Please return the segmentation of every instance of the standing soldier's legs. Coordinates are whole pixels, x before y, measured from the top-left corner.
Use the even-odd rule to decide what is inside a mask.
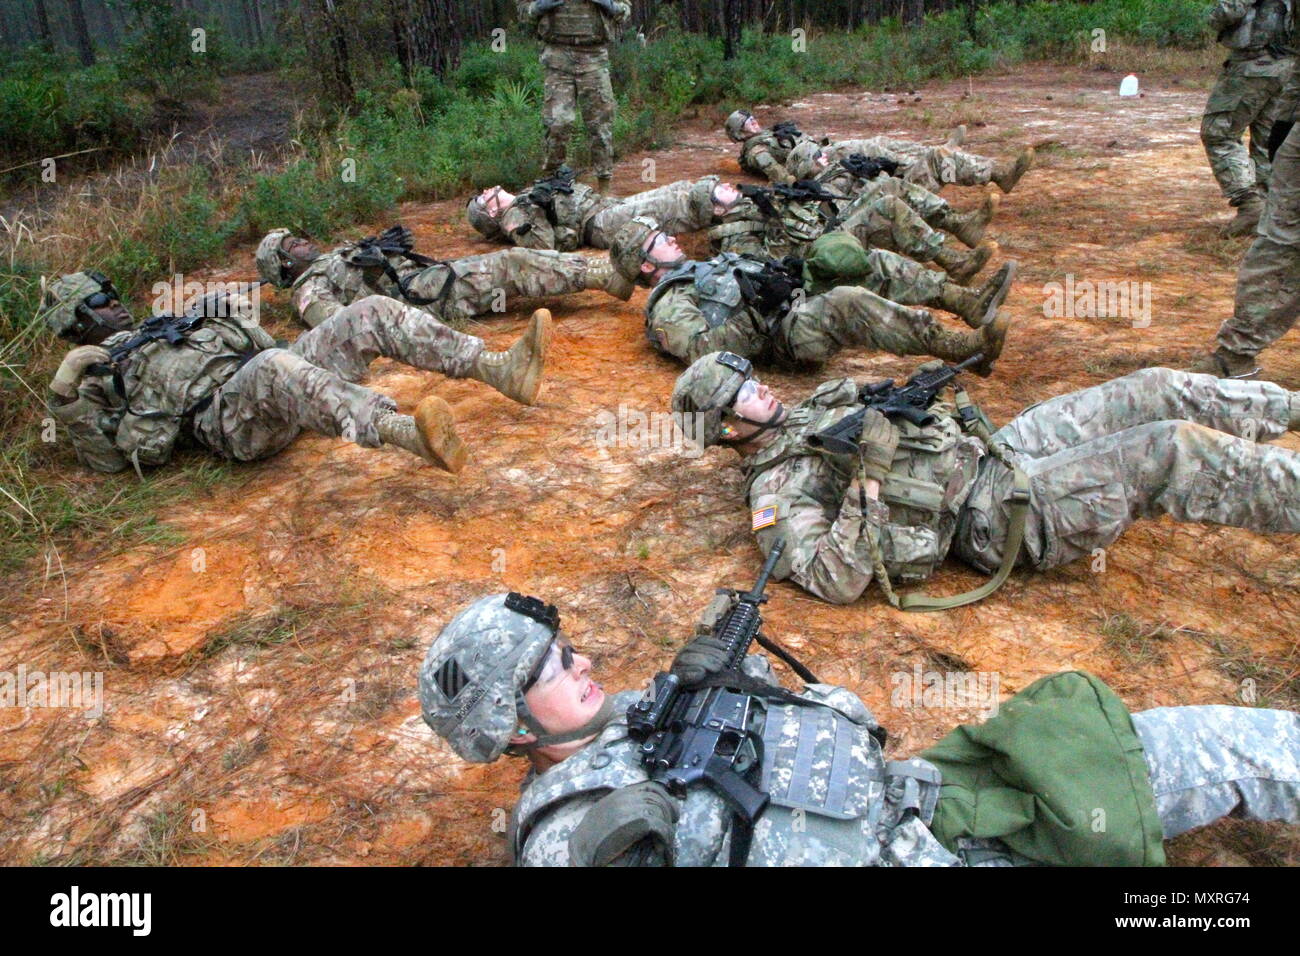
[[[544,174],[549,175],[565,163],[568,145],[576,118],[577,100],[576,78],[570,56],[565,50],[552,46],[545,46],[540,57],[544,72],[543,122],[545,129],[545,143]]]
[[[602,47],[596,52],[581,53],[581,64],[576,80],[576,94],[588,136],[590,157],[603,196],[607,192],[614,168],[613,127],[616,105],[609,72],[609,57],[607,48]]]
[[[997,336],[996,350],[1000,351],[1005,326],[998,330],[958,331],[946,328],[926,310],[910,308],[881,297],[865,288],[842,286],[802,300],[780,320],[773,336],[776,353],[784,361],[796,363],[823,363],[844,347],[858,346],[899,355],[930,355],[950,361],[961,361],[980,351],[992,351],[992,337]]]
[[[1213,705],[1156,708],[1131,714],[1134,727],[1141,739],[1165,839],[1229,816],[1240,819],[1300,823],[1300,715],[1287,711],[1257,708]]]
[[[456,331],[419,309],[388,297],[375,295],[354,302],[296,340],[289,349],[313,364],[354,382],[364,380],[371,361],[380,356],[395,359],[413,367],[442,373],[453,378],[467,376],[485,346],[481,339]]]
[[[222,456],[238,460],[258,460],[284,449],[303,428],[347,440],[366,447],[378,447],[381,443],[376,421],[395,410],[397,404],[386,396],[353,383],[291,351],[272,348],[256,355],[217,391],[210,406],[195,417],[194,432],[205,445]]]
[[[1292,328],[1300,311],[1300,126],[1296,126],[1274,156],[1273,173],[1265,211],[1258,234],[1239,267],[1233,316],[1224,322],[1218,333],[1217,343],[1227,366],[1253,367],[1256,355],[1279,339]]]
[[[1233,207],[1261,198],[1257,183],[1268,179],[1267,157],[1262,150],[1267,142],[1267,134],[1256,144],[1252,134],[1252,148],[1248,149],[1241,139],[1251,124],[1268,123],[1270,109],[1280,89],[1280,79],[1276,77],[1250,77],[1228,72],[1220,77],[1208,98],[1201,126],[1201,138],[1213,173],[1224,195]],[[1266,164],[1263,170],[1256,169],[1256,160],[1263,158]]]

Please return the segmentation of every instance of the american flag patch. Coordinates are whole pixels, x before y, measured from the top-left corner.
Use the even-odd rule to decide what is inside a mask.
[[[766,527],[772,526],[777,523],[777,507],[773,505],[752,511],[752,530],[756,531]]]

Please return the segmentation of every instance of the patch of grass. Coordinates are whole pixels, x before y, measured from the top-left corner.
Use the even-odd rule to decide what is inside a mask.
[[[1124,613],[1103,616],[1100,620],[1100,630],[1107,650],[1131,666],[1137,667],[1164,661],[1166,652],[1164,645],[1175,633],[1164,624],[1150,625],[1139,621]]]
[[[268,749],[266,737],[260,734],[251,741],[240,741],[223,751],[221,761],[221,767],[224,772],[231,773],[243,768],[249,764]]]
[[[204,852],[212,842],[211,838],[193,831],[191,823],[194,808],[179,804],[171,804],[146,816],[143,822],[143,831],[139,843],[110,863],[119,866],[173,866],[181,863],[184,857]]]
[[[262,648],[283,643],[296,637],[299,629],[306,617],[305,608],[282,608],[268,613],[243,615],[220,629],[209,634],[201,646],[200,651],[203,657],[214,657],[230,647]]]
[[[1288,657],[1270,660],[1262,657],[1252,649],[1240,642],[1220,635],[1192,632],[1192,636],[1213,651],[1215,668],[1238,684],[1238,703],[1267,708],[1295,709],[1300,706],[1300,656],[1293,652]]]

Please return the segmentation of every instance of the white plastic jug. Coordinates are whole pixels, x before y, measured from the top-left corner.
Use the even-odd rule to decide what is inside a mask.
[[[1134,74],[1129,74],[1122,80],[1119,91],[1119,96],[1137,96],[1139,92],[1139,84],[1138,77]]]

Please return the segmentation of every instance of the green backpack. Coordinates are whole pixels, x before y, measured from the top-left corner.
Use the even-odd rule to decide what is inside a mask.
[[[851,233],[836,231],[822,235],[809,246],[805,255],[803,269],[804,288],[809,295],[818,294],[836,286],[862,284],[871,274],[867,249]]]

